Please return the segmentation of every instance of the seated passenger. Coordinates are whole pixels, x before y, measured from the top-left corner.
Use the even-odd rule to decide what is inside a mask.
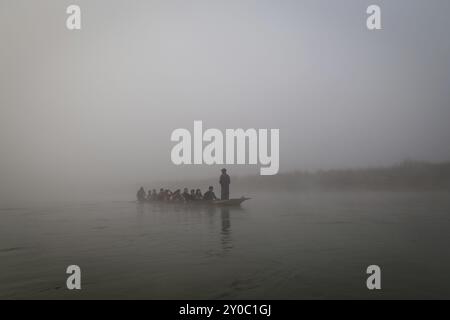
[[[195,193],[195,199],[198,200],[203,200],[203,196],[200,189],[197,189]]]
[[[191,195],[189,193],[188,188],[184,188],[183,194],[182,195],[186,201],[190,201],[194,199],[191,198]]]
[[[143,187],[141,187],[138,191],[136,197],[137,195],[137,200],[140,201],[145,201],[146,197],[146,193]]]
[[[172,192],[168,189],[166,189],[164,193],[165,193],[164,201],[170,201],[172,196]]]
[[[160,190],[157,196],[157,200],[160,201],[164,201],[165,197],[165,192],[163,188],[160,188]]]
[[[191,189],[190,196],[192,200],[196,200],[196,196],[195,191],[194,189]]]
[[[181,195],[181,191],[182,190],[178,189],[172,194],[171,199],[171,201],[177,202],[181,202],[184,201],[184,197]]]
[[[151,197],[152,202],[153,201],[157,201],[158,199],[158,195],[156,189],[153,189]]]
[[[204,193],[203,200],[207,200],[209,201],[213,200],[217,200],[217,197],[215,195],[213,191],[213,187],[211,186],[210,186],[208,191]]]

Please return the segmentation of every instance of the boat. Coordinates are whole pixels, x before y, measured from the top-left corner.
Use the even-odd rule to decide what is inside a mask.
[[[252,198],[242,197],[241,198],[237,198],[225,200],[214,200],[212,201],[212,205],[221,206],[240,206],[243,202],[251,199]],[[207,202],[209,202],[208,200]]]
[[[240,198],[236,198],[225,200],[219,200],[203,201],[203,200],[184,202],[186,201],[171,201],[167,202],[163,201],[153,201],[147,200],[143,201],[139,201],[137,202],[144,203],[157,204],[164,205],[185,205],[190,206],[190,205],[213,206],[240,206],[243,202],[252,199],[247,197],[246,197],[242,197]]]

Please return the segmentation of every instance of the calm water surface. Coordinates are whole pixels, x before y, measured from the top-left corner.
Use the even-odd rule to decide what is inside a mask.
[[[289,194],[256,194],[240,208],[186,208],[174,206],[142,205],[127,201],[90,203],[52,206],[38,208],[4,208],[0,210],[0,298],[65,298],[194,299],[287,299],[324,298],[450,298],[450,193],[386,193],[380,192],[338,193],[325,192]],[[382,268],[382,291],[370,293],[365,287],[367,265],[376,264]],[[66,266],[78,264],[82,270],[82,291],[65,290]]]

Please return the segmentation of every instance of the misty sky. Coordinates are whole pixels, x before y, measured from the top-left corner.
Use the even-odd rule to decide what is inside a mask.
[[[165,179],[218,176],[218,166],[174,166],[170,159],[170,135],[175,128],[192,128],[194,120],[202,120],[205,128],[280,128],[280,171],[359,167],[389,165],[408,159],[435,161],[450,160],[450,37],[450,1],[397,0],[393,1],[288,1],[284,0],[176,1],[124,1],[0,0],[0,201],[37,195],[48,197],[87,193],[93,190],[114,190]],[[70,31],[65,28],[66,6],[77,3],[82,8],[82,31]],[[367,31],[365,10],[370,3],[382,6],[382,31]],[[259,166],[232,166],[232,174],[259,174]]]

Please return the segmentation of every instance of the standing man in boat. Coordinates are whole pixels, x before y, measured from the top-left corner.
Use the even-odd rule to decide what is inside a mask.
[[[228,174],[227,175],[226,170],[224,167],[221,171],[222,173],[220,177],[221,193],[221,200],[229,200],[229,192],[230,178]]]

